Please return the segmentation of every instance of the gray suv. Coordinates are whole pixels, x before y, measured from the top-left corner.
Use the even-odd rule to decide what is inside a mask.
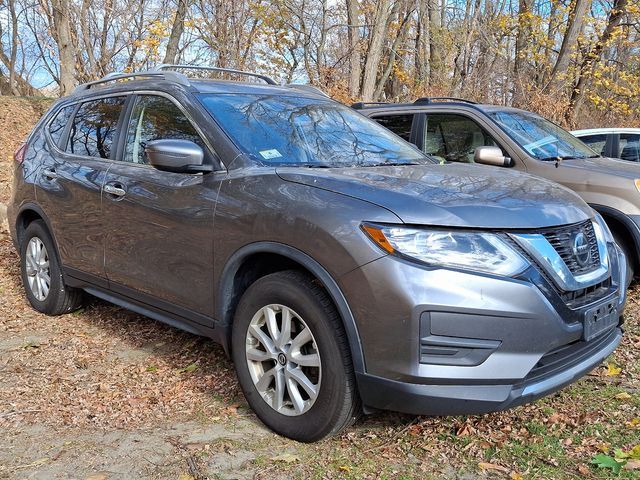
[[[254,82],[189,78],[176,66],[165,66],[153,72],[113,76],[82,86],[52,106],[16,154],[15,180],[9,214],[12,237],[20,253],[26,295],[35,309],[54,316],[79,308],[84,292],[221,343],[234,360],[241,389],[259,418],[276,432],[300,441],[314,441],[342,430],[362,412],[388,409],[417,414],[463,414],[495,411],[529,402],[569,384],[599,364],[621,341],[620,320],[625,301],[625,259],[602,218],[567,188],[520,173],[465,165],[442,165],[371,120],[307,87],[275,85],[272,79],[238,71]]]

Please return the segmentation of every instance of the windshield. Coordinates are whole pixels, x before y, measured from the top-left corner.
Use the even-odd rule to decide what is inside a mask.
[[[541,160],[571,159],[592,158],[599,157],[599,155],[578,139],[565,130],[540,116],[532,113],[520,111],[497,111],[487,113],[512,139],[532,156]]]
[[[266,165],[325,167],[372,166],[406,164],[426,164],[435,162],[414,147],[386,129],[349,108],[330,100],[280,95],[234,94],[201,94],[200,98],[203,104],[240,149]]]

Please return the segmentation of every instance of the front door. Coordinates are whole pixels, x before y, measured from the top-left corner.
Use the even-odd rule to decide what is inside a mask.
[[[206,324],[204,317],[213,317],[213,219],[215,202],[222,174],[186,174],[161,171],[148,164],[144,151],[146,142],[159,139],[188,139],[200,145],[205,151],[205,157],[212,161],[210,152],[182,110],[171,99],[158,95],[137,95],[134,101],[128,121],[122,134],[126,135],[117,160],[109,170],[103,190],[104,216],[107,227],[105,237],[105,267],[111,290],[132,298]]]

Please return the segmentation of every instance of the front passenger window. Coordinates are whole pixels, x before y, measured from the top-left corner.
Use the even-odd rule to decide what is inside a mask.
[[[455,114],[427,114],[422,149],[427,154],[444,161],[474,163],[475,149],[482,146],[497,146],[491,137],[474,121],[464,116]]]
[[[153,95],[142,95],[137,97],[129,122],[124,159],[124,161],[143,164],[148,163],[144,151],[146,144],[152,140],[167,139],[177,139],[193,141],[206,151],[204,143],[189,120],[175,104],[167,98]]]

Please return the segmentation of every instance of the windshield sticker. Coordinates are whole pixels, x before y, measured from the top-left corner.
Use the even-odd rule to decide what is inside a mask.
[[[268,160],[282,157],[281,153],[276,149],[270,149],[268,150],[263,150],[259,152],[262,157],[266,160]]]

